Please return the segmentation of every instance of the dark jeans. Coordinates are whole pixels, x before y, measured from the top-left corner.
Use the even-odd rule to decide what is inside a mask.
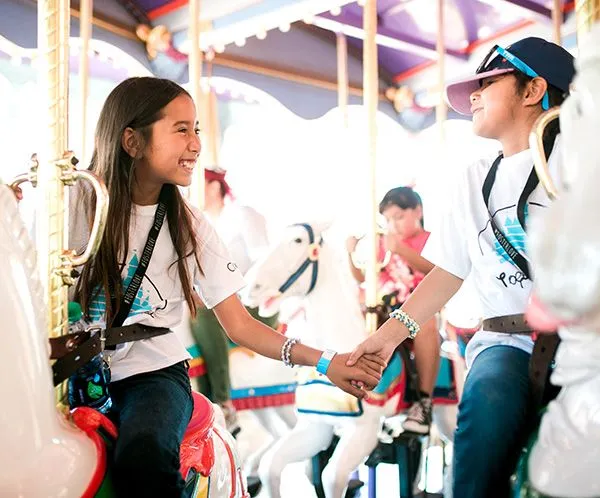
[[[529,405],[529,388],[528,371],[530,354],[511,346],[493,346],[477,356],[467,376],[459,409],[457,429],[455,435],[453,473],[454,477],[453,496],[457,498],[506,498],[510,496],[510,476],[515,470],[520,453],[531,431],[534,418]]]
[[[118,497],[173,498],[180,498],[184,487],[184,482],[180,474],[180,445],[191,416],[193,407],[189,377],[185,363],[182,362],[160,370],[136,375],[110,384],[110,390],[113,401],[113,411],[112,416],[119,428],[119,435],[115,446],[113,469],[113,484]]]

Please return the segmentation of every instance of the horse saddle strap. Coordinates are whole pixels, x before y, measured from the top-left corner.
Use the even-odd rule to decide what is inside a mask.
[[[54,385],[58,385],[69,377],[79,368],[87,363],[103,350],[100,330],[93,328],[87,331],[50,338],[51,353],[50,358],[56,360],[52,367]],[[123,343],[152,338],[171,332],[169,328],[162,328],[139,324],[133,324],[120,327],[109,328],[104,331],[105,346],[114,346]]]
[[[495,332],[510,334],[532,334],[534,331],[525,318],[524,314],[516,314],[512,315],[508,315],[491,318],[484,320],[482,325],[484,331]]]
[[[549,379],[551,372],[551,367],[560,339],[557,333],[544,333],[538,335],[535,342],[529,366],[530,394],[532,405],[536,412],[549,401],[555,397],[560,389],[550,383]]]

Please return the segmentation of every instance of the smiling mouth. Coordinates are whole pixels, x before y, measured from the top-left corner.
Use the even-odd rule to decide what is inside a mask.
[[[195,167],[196,161],[194,160],[181,160],[183,161],[179,161],[179,165],[187,171],[187,172],[192,173]]]

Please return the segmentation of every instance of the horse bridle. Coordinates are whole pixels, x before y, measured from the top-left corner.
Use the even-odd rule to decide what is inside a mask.
[[[318,241],[316,241],[313,228],[309,224],[303,223],[299,223],[290,226],[298,226],[302,227],[307,231],[309,239],[308,255],[307,257],[300,266],[278,289],[279,293],[282,294],[292,286],[304,273],[308,269],[312,266],[312,274],[310,286],[306,294],[307,295],[311,293],[316,285],[318,274],[318,260],[323,240],[320,236]]]

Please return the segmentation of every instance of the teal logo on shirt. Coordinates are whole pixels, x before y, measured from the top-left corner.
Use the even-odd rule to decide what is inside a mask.
[[[150,303],[150,296],[148,291],[144,293],[143,285],[141,285],[139,289],[128,316],[131,316],[142,313],[146,313],[152,311],[152,307]],[[106,310],[106,303],[104,294],[99,294],[92,302],[90,306],[90,317],[92,321],[97,321],[103,318]],[[133,256],[128,264],[126,276],[123,282],[123,288],[126,289],[133,277],[137,269],[139,262],[138,256],[135,252]]]
[[[515,249],[522,253],[526,253],[526,235],[517,217],[513,218],[507,217],[505,220],[504,225],[501,229],[506,238]],[[512,260],[496,239],[494,243],[494,248],[500,262],[508,262],[512,263]],[[526,206],[525,213],[525,219],[527,219],[528,211]]]

